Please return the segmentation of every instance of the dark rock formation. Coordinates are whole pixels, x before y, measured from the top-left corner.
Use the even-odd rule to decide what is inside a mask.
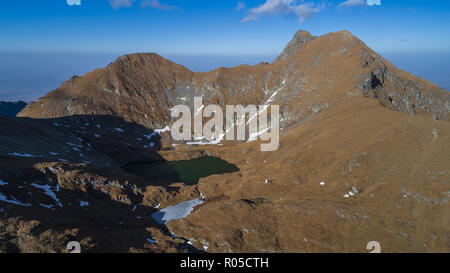
[[[26,107],[27,104],[26,103],[22,101],[14,102],[8,102],[0,101],[0,116],[13,117],[15,117],[22,109]]]

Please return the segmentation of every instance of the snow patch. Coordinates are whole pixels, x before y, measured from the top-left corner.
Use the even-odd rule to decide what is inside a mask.
[[[81,145],[75,144],[70,142],[66,142],[67,145],[74,147],[83,148],[83,146]]]
[[[155,129],[154,131],[158,133],[159,134],[166,132],[169,132],[171,130],[169,126],[164,127],[166,128],[160,129]]]
[[[220,136],[217,140],[205,141],[201,141],[187,142],[186,145],[214,145],[218,144],[222,141],[223,137],[221,134]]]
[[[34,183],[32,183],[31,186],[32,186],[39,189],[43,190],[45,194],[51,197],[57,203],[59,207],[63,207],[62,203],[59,200],[56,195],[52,190],[52,187],[49,185],[41,185]]]
[[[348,192],[348,193],[343,196],[344,198],[348,198],[352,196],[355,196],[360,193],[359,192],[355,187],[352,187],[352,190]]]
[[[13,199],[9,199],[4,195],[0,192],[0,201],[1,201],[12,204],[26,207],[31,207],[31,204],[26,204],[21,202],[17,200],[13,197]]]
[[[177,204],[177,205],[165,208],[154,213],[151,216],[156,222],[160,224],[164,224],[170,221],[182,219],[186,217],[193,211],[195,207],[203,203],[203,199],[196,199],[194,200],[188,201]]]
[[[259,136],[265,133],[272,128],[270,127],[267,128],[259,132],[250,134],[249,138],[247,142],[251,142],[256,141]]]
[[[202,111],[205,107],[205,105],[203,105],[197,109],[194,115],[195,116],[196,116],[202,112]]]
[[[54,207],[52,205],[48,205],[40,203],[40,207],[41,206],[48,209],[52,209]]]
[[[34,157],[38,157],[27,153],[22,154],[20,153],[15,152],[13,153],[7,153],[11,156],[24,157],[29,157],[27,158]]]
[[[144,145],[144,148],[154,148],[155,146],[155,145],[153,142],[148,145]]]
[[[155,136],[160,135],[165,132],[168,132],[172,129],[168,126],[164,127],[166,128],[160,129],[155,129],[151,134],[145,135],[143,136],[145,137],[149,140],[150,140]]]

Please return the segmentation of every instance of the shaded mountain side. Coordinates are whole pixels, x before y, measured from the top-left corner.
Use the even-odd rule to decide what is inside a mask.
[[[262,64],[255,66],[244,65],[233,68],[221,68],[205,73],[195,73],[156,54],[134,54],[121,57],[107,67],[88,73],[82,77],[74,77],[52,92],[27,106],[19,115],[23,117],[48,118],[85,114],[112,115],[152,128],[160,128],[170,123],[169,109],[178,104],[187,104],[192,107],[194,96],[203,96],[205,103],[226,104],[262,104],[272,97],[272,104],[280,104],[284,127],[301,122],[323,109],[346,100],[348,96],[366,96],[378,99],[382,105],[392,110],[427,116],[443,120],[449,120],[450,100],[449,93],[427,81],[421,79],[400,70],[371,50],[362,42],[348,32],[342,31],[315,38],[304,32],[299,32],[278,60],[271,64]]]
[[[123,173],[117,166],[121,164],[122,160],[153,159],[162,160],[152,152],[135,146],[129,147],[123,144],[132,142],[133,132],[126,133],[128,140],[105,129],[101,142],[88,142],[83,138],[84,144],[78,142],[66,127],[53,127],[37,120],[1,120],[0,129],[12,125],[18,139],[24,146],[14,147],[22,152],[13,154],[5,153],[3,144],[16,145],[12,135],[0,135],[1,146],[0,159],[0,253],[22,252],[27,253],[67,253],[67,243],[71,241],[80,241],[83,253],[90,252],[193,252],[198,251],[181,237],[175,238],[148,216],[158,210],[153,208],[159,204],[173,204],[181,198],[187,198],[197,193],[194,188],[182,189],[166,187],[166,181],[149,180]],[[75,127],[77,123],[72,120],[58,120],[58,122]],[[64,143],[68,140],[77,143],[76,147]],[[25,149],[40,156],[33,156],[24,152]],[[83,160],[92,160],[93,162],[76,163]],[[128,127],[138,132],[139,127]],[[107,117],[95,121],[108,121]],[[158,240],[158,244],[154,244],[151,240]],[[71,160],[59,159],[58,156]],[[175,198],[174,191],[178,194]]]
[[[71,116],[62,118],[46,119],[12,118],[0,117],[0,156],[22,158],[39,158],[45,161],[67,162],[91,164],[99,166],[119,167],[128,162],[136,160],[147,160],[151,161],[160,159],[156,152],[161,146],[159,134],[138,124],[126,122],[119,118],[112,116]]]
[[[140,125],[126,122],[116,117],[108,116],[73,116],[61,118],[49,119],[9,118],[0,117],[0,253],[22,252],[27,253],[67,253],[67,242],[76,241],[81,242],[82,252],[199,252],[181,237],[175,238],[163,227],[147,216],[157,211],[158,204],[172,204],[199,194],[194,187],[182,189],[176,186],[168,187],[169,181],[144,178],[124,173],[120,167],[126,163],[134,161],[158,161],[165,160],[156,152],[160,147],[160,137],[155,132]],[[157,240],[157,244],[151,242]]]
[[[14,102],[8,102],[0,101],[0,116],[13,117],[14,117],[21,111],[25,108],[27,104],[26,103],[22,101]]]

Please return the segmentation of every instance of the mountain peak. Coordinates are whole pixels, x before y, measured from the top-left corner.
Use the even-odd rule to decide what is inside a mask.
[[[305,30],[300,30],[296,32],[294,36],[294,40],[296,37],[300,37],[304,36],[309,37],[313,37],[310,32],[309,32]]]
[[[156,61],[166,60],[165,58],[156,53],[151,52],[153,53],[134,53],[121,56],[117,58],[114,62],[114,63],[127,62],[144,62],[153,60]]]
[[[316,38],[317,38],[307,31],[303,30],[298,30],[295,34],[293,38],[288,44],[281,54],[279,55],[275,61],[278,61],[287,59],[293,56],[299,52],[303,47],[303,46]]]

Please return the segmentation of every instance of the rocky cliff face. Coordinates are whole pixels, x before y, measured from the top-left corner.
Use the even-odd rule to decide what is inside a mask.
[[[446,252],[450,251],[449,210],[450,148],[449,93],[430,83],[398,69],[347,31],[315,37],[301,30],[274,63],[215,70],[207,73],[194,73],[155,54],[135,54],[122,57],[106,67],[72,79],[24,109],[18,116],[35,118],[0,119],[0,199],[0,250],[29,252],[64,251],[66,241],[79,240],[86,252],[162,252],[204,251],[219,252],[365,252],[368,241],[380,241],[383,252]],[[280,147],[277,151],[261,153],[259,142],[199,146],[191,145],[173,145],[168,136],[156,134],[152,129],[170,126],[169,109],[178,103],[193,106],[193,97],[202,95],[206,104],[279,104],[282,117]],[[193,186],[132,176],[123,172],[119,167],[131,161],[152,160],[180,160],[200,157],[206,155],[217,156],[236,165],[240,172],[206,177]],[[152,212],[205,195],[206,200],[187,217],[161,226],[149,217]],[[44,189],[51,190],[59,200],[47,196]]]

